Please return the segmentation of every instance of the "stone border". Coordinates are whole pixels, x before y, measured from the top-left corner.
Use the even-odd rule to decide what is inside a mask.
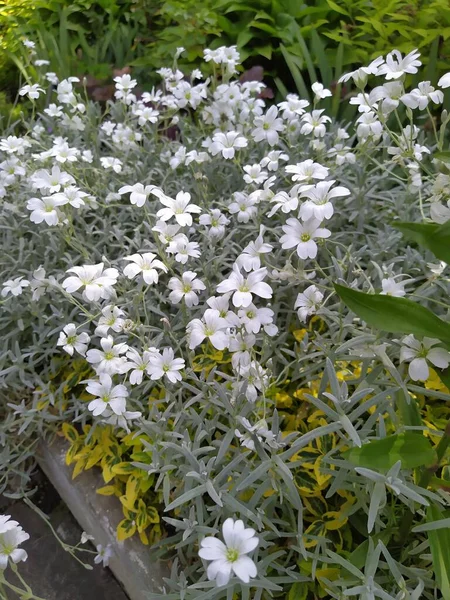
[[[153,558],[149,549],[144,546],[136,536],[121,542],[117,541],[115,530],[118,523],[124,518],[117,497],[97,495],[96,490],[104,484],[99,473],[93,469],[82,473],[72,481],[72,468],[65,465],[65,456],[68,445],[65,440],[55,439],[51,445],[44,442],[40,445],[38,463],[69,509],[84,531],[94,536],[96,542],[105,545],[110,544],[113,552],[109,565],[116,578],[122,585],[131,600],[148,600],[149,592],[160,592],[166,572],[163,564]]]

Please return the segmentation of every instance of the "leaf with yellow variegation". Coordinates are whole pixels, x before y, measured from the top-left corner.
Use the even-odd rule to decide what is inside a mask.
[[[105,450],[102,446],[98,445],[94,447],[94,448],[90,453],[88,458],[86,462],[85,470],[87,470],[91,468],[99,462],[102,458],[105,452]]]
[[[138,532],[141,542],[145,545],[149,545],[149,539],[145,530]]]
[[[348,521],[348,517],[342,513],[337,511],[328,511],[321,516],[324,522],[326,529],[331,531],[339,529],[345,525]]]
[[[63,423],[62,426],[62,432],[64,436],[68,441],[72,443],[76,442],[79,438],[79,434],[74,426],[68,423]]]
[[[120,462],[116,464],[112,467],[112,469],[113,473],[117,475],[130,475],[134,474],[137,470],[131,463],[127,462]]]
[[[133,521],[128,519],[124,519],[118,524],[116,532],[118,542],[119,541],[123,541],[131,537],[136,531],[136,525]]]
[[[86,462],[86,458],[84,457],[76,461],[75,466],[72,473],[72,480],[76,478],[84,469],[84,467]]]
[[[134,476],[130,476],[127,481],[126,484],[126,492],[125,492],[127,497],[133,500],[133,506],[137,499],[140,487],[140,480]]]
[[[148,523],[147,508],[144,501],[141,499],[139,499],[138,503],[136,519],[136,523],[138,532],[142,533],[146,527]]]
[[[81,443],[76,443],[72,445],[71,445],[66,453],[65,460],[66,465],[70,466],[73,462],[77,459],[75,458],[81,447]]]
[[[113,464],[110,463],[110,458],[112,457],[104,457],[104,458],[101,463],[102,473],[103,478],[105,483],[107,484],[108,483],[113,479],[115,475],[112,469]]]
[[[116,493],[116,486],[112,485],[107,485],[97,489],[96,492],[97,494],[107,496],[115,495]]]
[[[160,517],[158,511],[152,506],[147,506],[147,518],[148,522],[154,524],[158,524],[160,521]]]

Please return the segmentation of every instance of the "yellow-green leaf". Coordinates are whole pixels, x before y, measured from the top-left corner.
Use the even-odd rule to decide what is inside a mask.
[[[113,485],[107,485],[97,489],[96,492],[97,494],[107,496],[115,495],[116,491],[116,487]]]
[[[66,439],[72,443],[76,442],[78,440],[79,436],[78,432],[74,426],[68,423],[63,423],[62,427],[62,431]]]
[[[118,524],[116,532],[117,537],[118,541],[122,541],[132,536],[136,531],[136,526],[134,522],[128,519],[124,519]]]

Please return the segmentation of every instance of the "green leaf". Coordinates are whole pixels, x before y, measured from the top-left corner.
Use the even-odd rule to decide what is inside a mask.
[[[270,45],[266,45],[266,46],[259,47],[255,49],[258,53],[269,60],[272,58],[272,48]]]
[[[408,299],[378,294],[366,294],[341,285],[335,284],[336,292],[347,306],[369,325],[383,331],[394,333],[411,334],[435,338],[450,344],[450,324],[439,318],[426,308]]]
[[[433,559],[433,568],[440,591],[444,600],[450,600],[450,555],[448,551],[450,547],[450,528],[438,529],[427,531],[431,552]],[[442,519],[446,517],[446,513],[441,511],[437,506],[430,506],[427,511],[427,522],[431,523]]]
[[[447,164],[450,164],[450,151],[443,151],[439,152],[435,152],[433,155],[433,158],[437,159]]]
[[[309,94],[307,89],[302,75],[300,70],[295,63],[292,56],[284,46],[283,44],[280,44],[280,49],[284,58],[293,78],[297,88],[298,93],[300,97],[309,101]]]
[[[331,0],[327,0],[327,3],[331,9],[335,11],[348,17],[352,17],[351,16],[348,11],[341,7],[335,2],[334,2]]]
[[[393,226],[404,234],[408,238],[412,239],[420,245],[428,249],[439,259],[450,264],[450,221],[441,225],[430,223],[394,223]]]
[[[403,468],[411,469],[423,466],[428,466],[434,464],[437,459],[436,453],[429,440],[420,433],[411,431],[406,432],[386,437],[382,439],[372,441],[359,448],[353,448],[343,453],[343,457],[356,466],[374,469],[390,469],[396,462],[400,460]]]
[[[437,374],[438,372],[439,377],[444,385],[448,388],[450,389],[450,368],[449,366],[446,370],[436,369]]]

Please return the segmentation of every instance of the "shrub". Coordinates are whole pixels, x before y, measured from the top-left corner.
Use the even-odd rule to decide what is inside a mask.
[[[99,464],[109,491],[121,498],[125,518],[118,528],[121,538],[150,531],[156,557],[171,561],[171,571],[158,598],[217,599],[239,594],[241,598],[348,596],[394,598],[448,596],[446,547],[448,495],[448,376],[450,336],[445,272],[449,245],[447,112],[433,120],[429,106],[442,104],[450,75],[443,76],[436,90],[426,81],[411,89],[408,79],[421,65],[417,51],[403,57],[397,50],[343,77],[341,82],[358,87],[349,102],[358,109],[357,119],[343,127],[319,107],[334,94],[319,83],[311,87],[312,104],[292,94],[279,104],[265,106],[262,82],[235,80],[239,54],[234,47],[204,50],[214,76],[206,80],[198,70],[185,77],[177,67],[160,69],[163,88],[141,93],[129,73],[115,77],[115,100],[101,105],[85,100],[85,90],[76,79],[53,81],[44,110],[38,110],[47,84],[44,64],[36,65],[42,75],[19,91],[32,102],[34,116],[22,124],[28,132],[18,137],[12,131],[0,140],[2,183],[2,369],[5,454],[4,490],[18,493],[17,474],[26,482],[28,471],[18,467],[27,454],[37,432],[52,430],[57,421],[71,442],[67,460],[75,463],[75,473]],[[56,364],[58,351],[77,362]],[[368,78],[379,84],[369,92]]]

